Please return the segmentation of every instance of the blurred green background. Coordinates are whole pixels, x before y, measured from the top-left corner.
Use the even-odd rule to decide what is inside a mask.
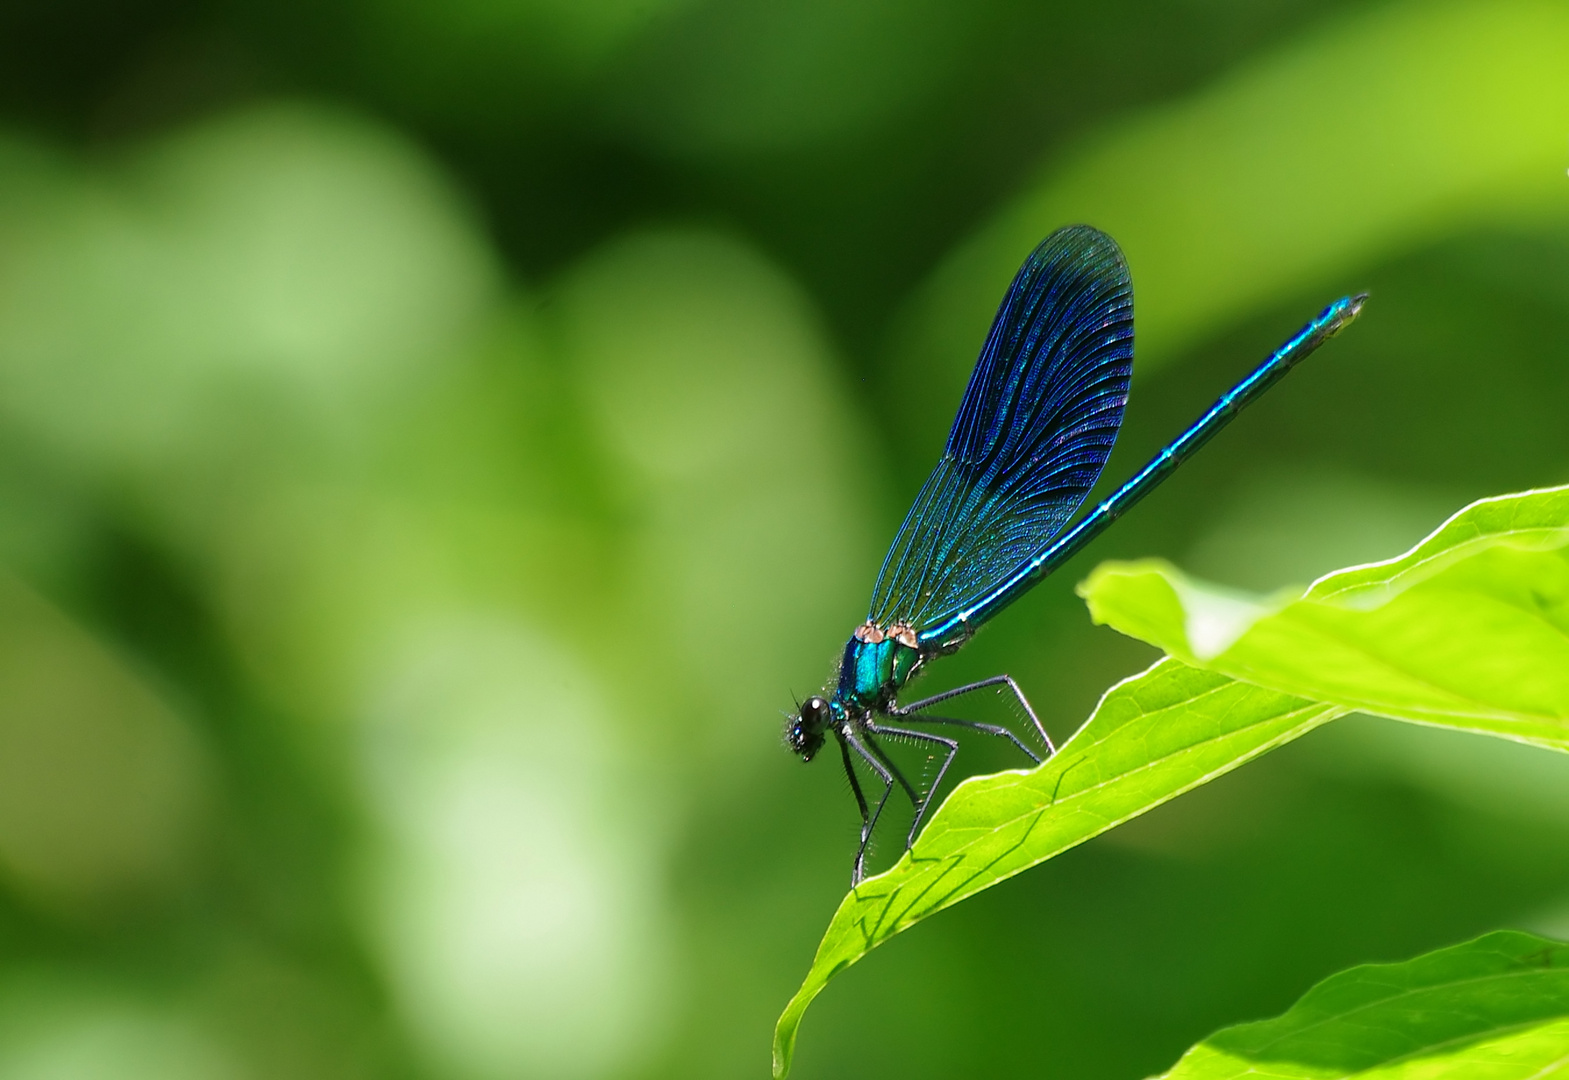
[[[883,548],[935,456],[995,303],[1024,253],[1058,224],[1088,220],[1125,244],[1138,292],[1138,379],[1109,479],[1120,480],[1331,297],[1371,288],[1365,316],[1108,535],[928,678],[925,689],[1010,670],[1060,742],[1150,650],[1091,625],[1071,586],[1100,558],[1159,554],[1231,586],[1268,589],[1401,550],[1471,498],[1569,480],[1569,12],[1562,3],[906,0],[13,0],[0,8],[0,1080],[75,1078],[730,1078],[765,1074],[771,1028],[845,887],[859,821],[834,760],[803,768],[780,745],[781,711],[820,686],[868,597]],[[1540,751],[1353,717],[939,917],[836,980],[805,1022],[797,1076],[1140,1078],[1219,1025],[1278,1012],[1316,979],[1355,962],[1401,958],[1502,924],[1569,935],[1569,762]]]

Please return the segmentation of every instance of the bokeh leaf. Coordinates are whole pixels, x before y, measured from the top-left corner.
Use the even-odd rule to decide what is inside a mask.
[[[342,111],[273,104],[219,117],[150,143],[112,166],[82,168],[13,138],[0,151],[0,421],[89,472],[127,478],[166,506],[180,499],[212,499],[205,487],[185,488],[178,481],[232,490],[242,461],[279,461],[309,433],[327,431],[358,442],[378,409],[428,389],[450,348],[480,325],[499,293],[499,265],[449,181],[403,137]],[[189,515],[207,523],[211,503]]]
[[[108,916],[129,899],[170,894],[189,882],[213,808],[213,765],[206,742],[153,681],[89,630],[5,570],[0,570],[0,873],[11,886],[37,901],[79,916]]]
[[[1095,620],[1161,647],[1178,658],[1258,685],[1399,719],[1456,726],[1569,750],[1569,486],[1484,499],[1464,509],[1409,552],[1395,559],[1326,575],[1296,599],[1260,599],[1229,593],[1192,581],[1164,562],[1110,563],[1099,567],[1081,587]]]
[[[1500,931],[1401,963],[1358,966],[1323,980],[1280,1017],[1224,1029],[1190,1050],[1165,1077],[1169,1080],[1222,1080],[1246,1076],[1299,1080],[1358,1077],[1387,1079],[1441,1076],[1455,1080],[1516,1080],[1553,1075],[1569,1060],[1569,946],[1524,932]]]
[[[1053,757],[1034,770],[1005,772],[966,780],[945,801],[915,844],[892,869],[855,887],[836,911],[806,979],[777,1024],[774,1045],[774,1075],[788,1074],[799,1022],[806,1008],[832,977],[882,943],[926,917],[1141,814],[1341,715],[1346,710],[1249,685],[1167,659],[1109,689],[1084,727]]]
[[[1128,255],[1138,289],[1141,378],[1179,353],[1182,347],[1238,316],[1330,278],[1349,290],[1345,269],[1490,221],[1562,221],[1564,204],[1558,193],[1569,60],[1569,14],[1559,4],[1491,1],[1374,5],[1345,14],[1181,102],[1131,117],[1066,157],[950,256],[911,305],[912,316],[893,351],[906,378],[911,361],[961,380],[1018,260],[1044,235],[1065,222],[1086,221],[1115,235]]]

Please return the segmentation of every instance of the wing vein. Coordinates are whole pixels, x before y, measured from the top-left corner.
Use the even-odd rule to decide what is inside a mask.
[[[917,630],[939,623],[982,596],[1047,545],[1067,523],[1096,482],[1115,441],[1127,399],[1132,357],[1132,290],[1126,263],[1114,240],[1087,226],[1070,226],[1047,237],[1025,261],[1004,298],[969,381],[942,456],[918,496],[888,552],[874,592],[869,619],[883,626],[906,622]]]

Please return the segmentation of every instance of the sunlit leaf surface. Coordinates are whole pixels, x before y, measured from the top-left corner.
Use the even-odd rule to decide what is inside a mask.
[[[1527,933],[1504,931],[1399,963],[1358,966],[1325,979],[1278,1018],[1223,1029],[1189,1051],[1165,1077],[1171,1080],[1227,1080],[1244,1077],[1302,1080],[1351,1077],[1386,1080],[1444,1077],[1448,1080],[1524,1080],[1558,1075],[1569,1066],[1569,946]]]
[[[1456,515],[1401,558],[1326,575],[1297,599],[1263,599],[1228,593],[1192,581],[1162,561],[1108,564],[1097,569],[1081,588],[1096,620],[1154,644],[1182,659],[1257,684],[1399,719],[1452,725],[1561,748],[1569,747],[1569,487],[1484,499]]]
[[[834,916],[807,977],[777,1024],[774,1047],[774,1075],[787,1074],[802,1013],[831,978],[880,944],[924,918],[1140,814],[1340,715],[1345,710],[1241,683],[1167,659],[1110,689],[1087,724],[1054,757],[1032,771],[1014,771],[966,780],[945,802],[912,848],[893,869],[852,889]]]

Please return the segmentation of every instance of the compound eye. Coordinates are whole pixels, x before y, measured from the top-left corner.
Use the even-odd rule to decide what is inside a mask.
[[[828,702],[820,696],[813,696],[804,703],[801,711],[803,719],[810,718],[813,722],[821,724],[827,720],[829,712]]]

